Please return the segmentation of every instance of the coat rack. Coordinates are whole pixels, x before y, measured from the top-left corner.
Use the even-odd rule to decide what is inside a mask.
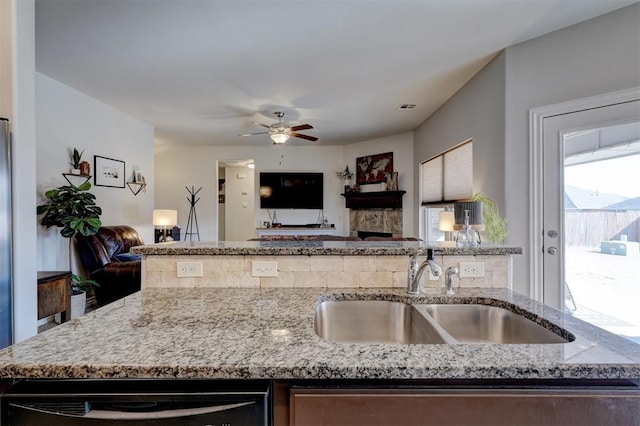
[[[189,240],[189,241],[193,241],[193,235],[197,235],[197,241],[200,241],[197,218],[196,209],[195,207],[200,198],[196,199],[196,195],[201,191],[202,187],[195,191],[193,185],[191,189],[185,186],[185,188],[188,192],[191,197],[186,197],[190,204],[190,210],[186,227],[185,232],[185,237],[184,241],[187,241],[187,235]],[[195,233],[193,230],[195,224]]]

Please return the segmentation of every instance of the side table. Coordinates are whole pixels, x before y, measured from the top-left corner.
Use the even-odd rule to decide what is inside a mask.
[[[38,271],[37,275],[38,293],[38,319],[42,319],[60,312],[60,321],[63,322],[70,318],[71,294],[71,272],[67,271]]]

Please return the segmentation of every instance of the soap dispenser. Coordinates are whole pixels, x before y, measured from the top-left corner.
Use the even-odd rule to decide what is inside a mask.
[[[456,243],[456,247],[462,248],[477,247],[478,244],[476,236],[476,232],[471,228],[470,221],[470,210],[464,210],[465,215],[463,228],[459,231],[457,236]]]

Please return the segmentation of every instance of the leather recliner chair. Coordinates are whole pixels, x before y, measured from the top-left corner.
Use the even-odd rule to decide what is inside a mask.
[[[141,289],[141,261],[128,253],[131,247],[144,244],[136,230],[129,226],[122,225],[118,226],[102,226],[95,235],[86,237],[81,235],[76,236],[77,246],[82,262],[90,274],[90,278],[95,280],[100,284],[94,291],[98,305],[102,306],[133,293]]]

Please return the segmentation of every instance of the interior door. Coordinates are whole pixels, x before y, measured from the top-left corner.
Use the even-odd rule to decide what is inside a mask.
[[[564,309],[565,291],[565,255],[564,202],[565,198],[564,189],[564,170],[566,151],[564,142],[567,135],[576,132],[634,122],[640,120],[640,100],[625,102],[543,118],[543,200],[543,233],[542,237],[543,257],[543,302],[559,309]]]

